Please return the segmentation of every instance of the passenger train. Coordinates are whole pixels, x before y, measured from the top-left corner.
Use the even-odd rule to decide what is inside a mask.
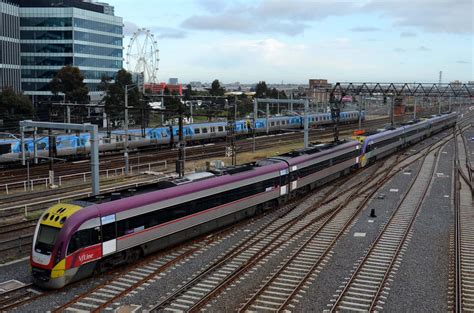
[[[299,193],[303,193],[326,183],[444,129],[451,127],[456,123],[457,113],[449,113],[404,125],[393,129],[385,129],[357,136],[356,140],[314,145],[306,149],[294,151],[248,164],[189,175],[182,179],[168,180],[134,189],[54,205],[44,212],[40,218],[35,230],[30,260],[34,283],[45,288],[58,289],[70,283],[120,264],[136,262],[140,257],[163,248],[238,221],[285,202]]]
[[[171,142],[178,142],[178,126],[171,127],[146,128],[144,138],[140,129],[129,130],[128,144],[130,149],[135,149],[147,146],[169,146]],[[227,122],[209,122],[184,125],[183,132],[185,140],[189,143],[200,143],[223,139],[227,136]],[[84,155],[90,152],[90,136],[87,132],[78,134],[64,134],[56,136],[54,149],[56,157],[66,157]],[[289,129],[299,129],[303,127],[303,117],[296,115],[292,116],[269,117],[268,122],[268,130],[272,133]],[[99,152],[124,150],[124,136],[123,130],[112,131],[110,137],[104,132],[99,132]],[[0,140],[0,163],[6,163],[21,159],[21,144],[19,139]],[[333,123],[330,113],[321,113],[319,114],[310,114],[308,118],[310,127],[324,126]],[[237,120],[236,125],[236,135],[246,135],[252,132],[253,120]],[[40,137],[36,140],[37,156],[49,156],[49,142],[48,137]],[[340,123],[351,123],[359,120],[359,111],[341,112]],[[261,134],[266,133],[267,127],[267,118],[258,118],[255,123],[255,134]],[[33,138],[26,138],[25,143],[25,151],[28,158],[33,156],[34,147]],[[361,119],[365,119],[365,114],[361,111]]]

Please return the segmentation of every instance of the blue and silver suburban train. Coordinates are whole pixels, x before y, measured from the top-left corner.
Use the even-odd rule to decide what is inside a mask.
[[[119,264],[132,263],[141,257],[163,248],[238,221],[285,202],[296,195],[313,189],[369,163],[454,125],[457,118],[457,113],[449,113],[419,121],[396,128],[379,130],[375,133],[361,136],[354,140],[317,145],[261,160],[257,162],[190,175],[182,179],[165,181],[115,193],[77,200],[70,203],[58,203],[46,210],[39,219],[34,235],[30,260],[34,284],[47,288],[58,288]]]
[[[166,127],[146,128],[144,138],[141,129],[132,129],[128,131],[128,147],[132,149],[149,146],[168,146],[173,142],[178,142],[178,126]],[[209,122],[184,125],[183,130],[184,138],[188,144],[208,142],[225,139],[227,132],[227,122]],[[64,134],[55,136],[55,153],[57,157],[81,156],[90,152],[90,136],[87,132],[78,134]],[[268,117],[268,129],[270,133],[291,129],[301,129],[303,125],[303,119],[300,115],[290,116]],[[99,133],[99,152],[124,150],[125,135],[123,130],[111,131],[110,137],[104,132]],[[21,144],[18,138],[0,139],[0,163],[5,163],[21,160]],[[236,121],[236,134],[244,136],[251,133],[254,126],[256,134],[262,134],[267,132],[267,118],[260,118],[255,121],[255,127],[251,119]],[[320,113],[318,114],[310,114],[308,118],[310,127],[317,127],[333,123],[330,113]],[[39,136],[36,140],[38,156],[49,156],[49,141],[47,136]],[[348,111],[340,113],[340,123],[352,123],[359,120],[359,111]],[[34,151],[33,138],[25,138],[25,150],[28,156],[32,156]],[[365,118],[365,112],[361,112],[361,119]]]

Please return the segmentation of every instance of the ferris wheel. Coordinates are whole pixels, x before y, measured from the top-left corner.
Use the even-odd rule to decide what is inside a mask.
[[[148,29],[140,28],[133,35],[127,48],[126,58],[127,70],[131,72],[144,74],[144,81],[148,83],[156,83],[157,79],[159,58],[159,50],[153,34]]]

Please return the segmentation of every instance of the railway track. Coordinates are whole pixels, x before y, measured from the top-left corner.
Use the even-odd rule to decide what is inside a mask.
[[[455,242],[454,251],[454,277],[453,282],[454,300],[452,310],[455,312],[463,312],[474,311],[474,240],[474,212],[473,208],[474,200],[474,194],[472,182],[472,169],[469,156],[469,150],[462,131],[458,131],[454,136],[455,142],[455,170],[454,191],[455,195],[454,200],[454,228],[455,234],[454,238]]]
[[[267,277],[265,281],[239,309],[239,313],[247,311],[270,312],[290,310],[294,307],[292,303],[297,296],[302,297],[301,290],[315,279],[322,267],[329,259],[331,255],[331,251],[337,241],[347,230],[354,221],[361,210],[365,207],[367,203],[374,195],[386,182],[403,168],[407,166],[407,165],[387,175],[378,181],[375,185],[359,190],[358,195],[360,203],[356,204],[357,200],[354,199],[350,206],[335,219],[320,233],[313,234],[304,244],[297,248],[289,258],[280,264],[280,265],[272,274]],[[411,160],[408,164],[412,164],[416,160]]]
[[[327,305],[331,307],[331,312],[350,311],[370,312],[382,309],[384,303],[382,293],[385,289],[390,274],[398,267],[395,263],[401,254],[402,248],[406,245],[416,217],[425,199],[431,183],[438,158],[439,146],[436,150],[425,153],[415,177],[410,184],[408,189],[395,209],[391,216],[369,248],[366,254],[358,264],[340,292],[336,296],[334,302]]]
[[[177,149],[156,150],[156,148],[150,148],[149,150],[130,151],[130,165],[134,165],[135,160],[143,163],[161,160],[173,161],[177,159]],[[194,160],[208,154],[212,157],[223,157],[225,154],[226,141],[222,141],[207,145],[189,146],[186,150],[187,160]],[[54,165],[56,176],[73,174],[80,172],[86,172],[90,170],[90,165],[88,160],[84,160],[84,162],[60,163]],[[262,144],[271,143],[279,140],[283,142],[292,142],[303,139],[303,132],[298,130],[285,133],[279,136],[257,136],[256,138],[258,149]],[[26,171],[23,166],[19,168],[9,169],[3,170],[1,175],[2,183],[17,182],[17,181],[26,180]],[[116,154],[110,155],[105,154],[100,156],[101,162],[101,170],[125,166],[124,165],[123,157]],[[30,179],[36,179],[48,176],[49,164],[39,164],[30,166]],[[310,130],[310,140],[321,140],[322,138],[331,139],[333,130],[331,126],[323,129],[314,129]],[[374,128],[383,126],[389,122],[388,118],[380,118],[382,119],[366,120],[363,125],[366,128]],[[242,139],[237,141],[237,148],[241,151],[251,151],[253,144],[250,140]],[[339,125],[340,134],[348,133],[357,128],[357,124]]]
[[[350,216],[358,215],[353,210],[357,211],[361,206],[356,205],[354,200],[360,196],[360,190],[367,187],[365,181],[371,181],[378,176],[381,181],[388,178],[384,175],[374,174],[359,185],[350,192],[344,191],[332,205],[321,206],[318,211],[313,207],[309,211],[301,212],[294,211],[297,222],[288,227],[284,224],[272,226],[272,233],[263,233],[259,240],[249,243],[248,248],[233,252],[230,256],[222,261],[216,262],[200,273],[194,276],[190,281],[180,288],[151,308],[151,311],[174,310],[189,311],[193,312],[204,308],[209,302],[217,297],[228,287],[237,283],[245,273],[253,272],[274,257],[281,256],[290,245],[298,246],[297,251],[290,255],[285,264],[294,260],[294,271],[283,279],[268,280],[278,284],[273,296],[266,295],[267,299],[263,301],[267,304],[272,303],[273,306],[264,307],[260,306],[250,308],[251,312],[265,310],[275,311],[278,307],[275,300],[283,294],[283,290],[296,280],[297,271],[303,272],[311,268],[313,263],[307,260],[299,259],[299,256],[308,257],[318,253],[317,245],[330,242],[330,238],[335,235],[335,225],[350,225]],[[250,306],[253,300],[250,298],[248,305],[244,305],[243,311]],[[369,198],[361,197],[364,202]],[[257,297],[264,294],[257,292]],[[397,161],[394,165],[400,165]],[[283,270],[278,273],[283,274]]]
[[[148,265],[152,263],[148,258],[146,265],[141,263],[138,265],[126,268],[122,273],[114,278],[106,284],[102,285],[87,293],[81,295],[72,302],[61,307],[57,311],[63,311],[69,308],[77,308],[77,303],[83,303],[82,299],[88,304],[95,303],[95,307],[87,306],[81,306],[81,310],[97,311],[105,308],[117,299],[135,290],[144,288],[145,282],[151,282],[161,277],[166,270],[181,262],[183,262],[187,259],[199,255],[202,250],[202,244],[195,246],[189,246],[187,250],[174,254],[176,251],[171,252],[174,258],[169,259],[163,259],[159,260],[156,256],[150,256],[155,258],[153,265]],[[333,194],[337,189],[341,189],[341,184],[336,184],[324,198],[319,201],[321,206],[335,200],[339,194],[343,195],[348,190]],[[280,209],[275,220],[281,220],[285,218],[295,211],[293,207],[289,206],[287,211]],[[272,227],[268,224],[251,235],[259,235],[266,229]],[[330,213],[326,213],[326,216],[320,216],[320,222],[324,222],[323,219],[328,217]],[[99,291],[101,286],[105,288],[106,292]],[[205,246],[213,247],[213,244],[205,244]],[[348,188],[350,190],[355,189],[354,185]],[[139,273],[134,272],[135,268]],[[151,266],[147,268],[144,266]]]
[[[142,289],[146,283],[160,278],[161,275],[165,275],[165,271],[171,267],[181,262],[185,262],[191,258],[197,257],[206,250],[240,232],[240,227],[256,221],[263,217],[264,221],[258,230],[248,235],[248,237],[252,237],[262,231],[271,224],[288,214],[304,199],[296,200],[279,209],[272,215],[267,213],[262,217],[257,217],[250,221],[243,221],[225,230],[216,233],[203,239],[194,241],[194,243],[175,249],[170,253],[161,253],[156,256],[152,256],[142,262],[133,265],[106,282],[64,304],[60,307],[56,308],[54,312],[61,312],[71,310],[87,310],[97,312],[105,308],[117,299],[137,289]],[[343,184],[349,179],[345,178],[328,189],[321,198],[320,202],[324,202]],[[237,242],[237,246],[243,245]]]
[[[0,293],[0,313],[5,311],[10,310],[21,305],[34,300],[42,296],[44,293],[34,288],[33,284],[28,284]]]

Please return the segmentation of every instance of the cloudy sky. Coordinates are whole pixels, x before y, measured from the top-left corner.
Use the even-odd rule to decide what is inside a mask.
[[[474,80],[474,0],[361,0],[357,1],[321,0],[127,0],[107,0],[115,9],[116,15],[124,18],[125,47],[129,44],[130,36],[138,27],[145,27],[155,34],[160,51],[159,80],[164,82],[170,77],[178,77],[181,82],[198,81],[208,82],[216,78],[224,82],[255,82],[261,80],[272,82],[306,83],[309,78],[326,78],[333,81],[432,82],[437,82],[439,71],[443,71],[443,82],[457,79],[463,81]]]

